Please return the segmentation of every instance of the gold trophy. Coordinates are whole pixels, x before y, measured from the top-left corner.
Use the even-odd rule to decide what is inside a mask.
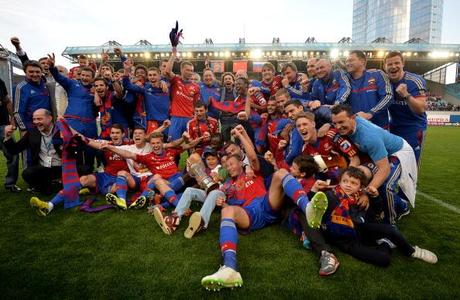
[[[194,152],[187,160],[187,168],[189,175],[195,179],[201,188],[205,190],[207,194],[208,193],[215,189],[219,188],[219,184],[213,181],[213,180],[210,176],[206,174],[205,170],[205,166],[199,154]]]

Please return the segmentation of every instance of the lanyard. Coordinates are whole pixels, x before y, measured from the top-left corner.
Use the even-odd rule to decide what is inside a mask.
[[[56,131],[55,132],[55,128],[53,125],[53,128],[49,136],[50,136],[50,141],[47,143],[44,135],[42,133],[41,138],[41,139],[44,144],[46,148],[47,154],[49,154],[51,148],[53,137]]]

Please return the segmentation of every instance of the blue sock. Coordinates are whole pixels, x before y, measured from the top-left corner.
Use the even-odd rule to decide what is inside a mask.
[[[117,190],[116,189],[116,194],[118,197],[126,200],[127,190],[128,189],[127,184],[127,180],[125,176],[118,175],[115,182]]]
[[[307,205],[309,201],[308,197],[300,184],[292,175],[288,174],[282,179],[282,183],[283,189],[286,195],[294,201],[304,213]]]
[[[177,205],[178,201],[176,194],[174,191],[175,190],[170,189],[164,194],[164,198],[165,198],[167,202],[175,206]]]
[[[53,203],[54,206],[63,202],[65,198],[64,199],[64,194],[63,190],[59,191],[53,198],[50,202]]]
[[[223,257],[223,261],[224,265],[233,269],[237,272],[237,259],[236,255],[238,239],[238,234],[237,230],[236,225],[233,219],[228,218],[224,218],[221,222],[220,229],[220,242],[221,252]]]
[[[148,182],[147,186],[141,194],[140,196],[143,196],[148,197],[148,196],[150,192],[151,191],[155,189],[155,182],[153,181],[149,181],[149,184]]]

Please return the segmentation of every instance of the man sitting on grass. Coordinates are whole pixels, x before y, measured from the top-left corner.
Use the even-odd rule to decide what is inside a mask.
[[[184,186],[184,181],[176,163],[176,156],[180,155],[185,150],[195,146],[199,142],[204,138],[200,137],[182,146],[178,146],[184,143],[184,138],[181,138],[171,143],[163,144],[163,134],[159,132],[153,132],[149,137],[149,141],[152,149],[151,153],[139,154],[110,145],[103,145],[104,149],[111,151],[127,159],[131,159],[146,166],[153,175],[148,181],[147,186],[142,193],[129,207],[132,208],[143,207],[146,203],[150,192],[157,189],[169,204],[177,205],[177,199],[176,192]],[[126,211],[126,198],[122,198],[109,192],[106,196],[108,202]]]

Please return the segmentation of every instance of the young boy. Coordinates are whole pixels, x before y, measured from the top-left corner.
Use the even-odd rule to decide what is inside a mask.
[[[319,272],[321,276],[331,275],[338,269],[339,262],[332,252],[331,247],[326,243],[329,242],[337,246],[343,251],[360,260],[380,266],[388,266],[391,261],[391,249],[397,247],[405,256],[417,258],[432,264],[438,262],[435,254],[428,250],[411,245],[395,227],[389,224],[371,223],[364,222],[363,212],[358,206],[358,200],[363,187],[367,185],[368,180],[362,171],[355,167],[348,167],[342,174],[338,185],[326,193],[328,200],[328,208],[322,219],[321,228],[307,228],[307,237],[310,241],[312,248],[320,257],[321,266]],[[317,181],[312,189],[313,193],[328,186],[325,181]]]

